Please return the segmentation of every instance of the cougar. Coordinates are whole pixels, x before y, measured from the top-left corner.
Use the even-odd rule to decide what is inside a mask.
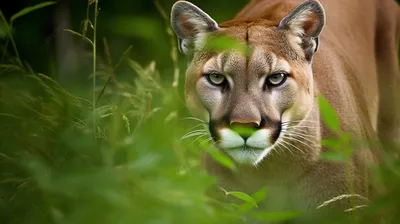
[[[204,165],[211,174],[217,177],[222,188],[251,194],[264,187],[269,191],[268,196],[263,203],[265,207],[277,210],[284,209],[314,209],[333,198],[343,195],[355,194],[362,198],[372,198],[371,181],[369,175],[369,167],[378,165],[381,151],[380,145],[352,144],[359,140],[396,141],[400,136],[400,80],[398,50],[400,23],[400,11],[397,2],[389,0],[252,0],[231,20],[219,24],[198,7],[187,1],[178,1],[173,5],[171,13],[171,25],[178,39],[179,49],[189,61],[185,79],[185,96],[187,107],[192,114],[207,123],[210,135],[218,149],[232,159],[238,168],[233,170],[221,165],[206,153],[204,159]],[[353,151],[347,162],[333,161],[320,156],[333,149],[322,143],[323,139],[337,139],[337,133],[323,120],[319,105],[319,99],[326,99],[337,115],[341,131],[348,134]],[[350,200],[338,200],[325,207],[344,209],[350,209]],[[235,40],[232,47],[213,47],[212,39]],[[246,46],[244,50],[237,46]]]

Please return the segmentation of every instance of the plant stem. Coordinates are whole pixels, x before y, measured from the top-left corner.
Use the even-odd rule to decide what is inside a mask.
[[[7,38],[5,44],[4,43],[4,48],[2,56],[0,60],[0,63],[3,63],[3,61],[6,55],[9,42],[9,38]]]
[[[24,66],[20,59],[19,53],[17,49],[16,44],[11,32],[12,28],[12,24],[10,23],[9,25],[5,18],[1,10],[0,11],[0,18],[3,20],[6,27],[7,33],[10,41],[11,41],[13,48],[14,51],[18,62],[21,67],[25,67]]]
[[[164,20],[166,24],[167,29],[167,33],[170,38],[171,50],[170,54],[172,62],[173,62],[174,72],[172,87],[176,89],[178,89],[180,72],[178,58],[178,48],[176,39],[172,30],[170,27],[169,18],[167,14],[160,4],[159,0],[155,0],[154,3]]]
[[[86,12],[86,20],[89,21],[91,21],[89,19],[90,5],[91,4],[88,4]]]
[[[98,12],[98,0],[96,0],[95,3],[95,11],[93,29],[93,88],[93,103],[93,127],[94,137],[96,140],[96,130],[97,126],[96,121],[96,42],[97,44],[96,37],[97,20]]]

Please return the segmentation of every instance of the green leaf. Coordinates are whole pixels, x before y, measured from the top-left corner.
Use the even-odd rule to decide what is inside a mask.
[[[326,160],[333,162],[346,162],[348,160],[348,156],[342,151],[325,151],[327,152],[323,152],[320,154],[320,158]]]
[[[242,53],[247,55],[249,53],[249,49],[247,45],[244,44],[233,38],[225,36],[211,36],[207,38],[207,39],[205,48],[209,50],[216,51],[232,50],[236,50]]]
[[[235,169],[236,167],[235,163],[228,157],[219,151],[213,148],[207,150],[213,158],[214,159],[222,165],[230,169]]]
[[[330,129],[336,132],[339,132],[340,130],[340,125],[339,120],[337,116],[335,111],[326,99],[321,95],[318,96],[318,101],[319,105],[321,118],[328,127]]]
[[[85,41],[89,42],[92,46],[94,45],[92,41],[88,38],[77,32],[69,29],[64,29],[64,31],[69,32],[84,39]]]
[[[274,222],[278,222],[292,220],[299,217],[303,214],[303,212],[295,211],[285,211],[283,212],[262,212],[252,213],[252,215],[253,217],[262,221]]]
[[[321,141],[321,145],[327,148],[334,150],[340,150],[341,145],[341,141],[338,139],[331,139],[325,138],[327,139],[322,139]]]
[[[344,144],[349,145],[351,141],[351,137],[348,133],[342,132],[339,137],[340,137],[340,141]]]
[[[267,195],[267,189],[265,188],[261,188],[260,190],[252,194],[251,197],[256,203],[258,203],[266,199]],[[257,206],[258,205],[251,202],[248,202],[238,207],[238,210],[241,212],[246,212],[252,209],[252,208]]]
[[[267,195],[267,188],[263,187],[265,188],[262,188],[256,192],[251,195],[252,198],[257,202],[259,202],[265,199],[266,199]]]
[[[230,195],[235,197],[241,200],[251,204],[256,207],[258,207],[257,204],[253,198],[245,193],[241,192],[226,192],[227,195]]]
[[[21,10],[15,14],[11,17],[10,21],[11,25],[16,19],[25,15],[33,11],[49,6],[58,3],[53,1],[49,1],[47,2],[43,2],[33,6],[27,7]]]

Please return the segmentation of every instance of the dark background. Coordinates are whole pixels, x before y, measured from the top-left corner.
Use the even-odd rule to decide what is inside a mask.
[[[63,84],[71,84],[86,80],[90,72],[91,57],[90,52],[91,48],[80,39],[62,30],[66,28],[81,32],[81,25],[86,16],[87,0],[61,0],[55,5],[49,6],[30,13],[16,20],[13,26],[13,33],[22,60],[30,64],[35,72],[39,72],[51,76]],[[103,38],[107,39],[111,55],[114,60],[118,60],[125,50],[132,44],[131,58],[141,64],[146,64],[154,60],[161,72],[167,69],[166,73],[170,74],[171,64],[170,58],[171,40],[166,31],[167,25],[155,6],[154,1],[150,0],[135,1],[129,0],[99,0],[99,13],[97,30],[98,34],[98,50],[100,58],[104,52]],[[248,1],[244,0],[227,1],[219,0],[193,0],[192,2],[208,13],[218,22],[232,18]],[[1,1],[0,7],[7,20],[22,8],[44,2],[43,0],[15,0],[13,1]],[[160,0],[159,3],[169,16],[170,10],[175,0]],[[93,11],[93,5],[90,13],[92,21]],[[92,38],[92,33],[88,31],[88,37]],[[9,45],[9,52],[12,52]]]

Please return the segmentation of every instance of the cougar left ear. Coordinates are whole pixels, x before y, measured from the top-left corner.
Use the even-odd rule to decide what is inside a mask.
[[[282,19],[279,25],[279,28],[288,30],[294,35],[298,36],[302,38],[302,46],[305,51],[305,53],[307,60],[311,60],[313,54],[318,50],[319,44],[319,36],[325,24],[325,13],[322,5],[316,0],[306,0],[295,8],[286,16]]]
[[[219,29],[218,24],[208,15],[199,8],[193,4],[189,2],[185,1],[178,1],[173,5],[171,13],[171,25],[178,38],[178,42],[179,50],[183,53],[189,56],[189,55],[193,54],[195,40],[200,35],[198,34],[215,31]]]

